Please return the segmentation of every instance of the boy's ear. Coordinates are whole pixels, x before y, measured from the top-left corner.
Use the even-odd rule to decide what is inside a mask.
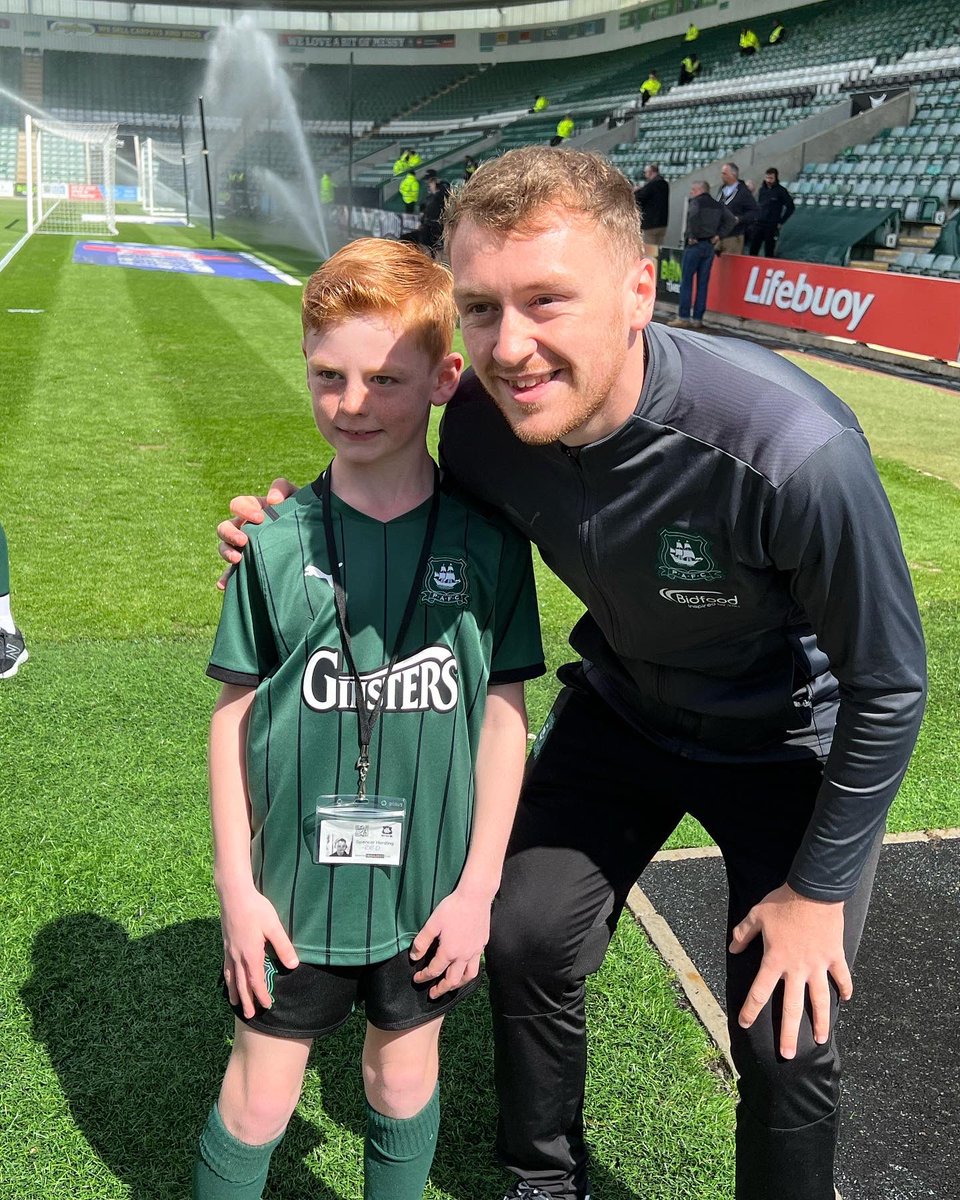
[[[463,356],[456,352],[452,352],[441,360],[436,370],[435,377],[436,381],[431,401],[434,406],[442,406],[450,400],[457,390],[465,363]]]

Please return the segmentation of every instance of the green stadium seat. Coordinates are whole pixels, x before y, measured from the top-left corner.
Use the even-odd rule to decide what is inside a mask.
[[[897,273],[911,270],[917,254],[913,251],[904,250],[900,252],[895,260],[889,265],[888,269],[893,272]]]

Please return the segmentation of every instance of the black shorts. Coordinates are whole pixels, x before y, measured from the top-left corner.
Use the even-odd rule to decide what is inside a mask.
[[[413,975],[425,965],[426,960],[413,964],[406,949],[390,959],[369,965],[333,966],[303,963],[291,970],[270,959],[272,1007],[264,1010],[257,1002],[255,1016],[246,1019],[239,1005],[231,1007],[238,1018],[253,1029],[280,1037],[313,1038],[328,1035],[344,1024],[358,1004],[363,1004],[369,1024],[385,1031],[400,1031],[417,1027],[446,1014],[478,988],[481,976],[434,1000],[429,997],[429,990],[437,981],[414,982]],[[229,997],[224,983],[224,997]]]

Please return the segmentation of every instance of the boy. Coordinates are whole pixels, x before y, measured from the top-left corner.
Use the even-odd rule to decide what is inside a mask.
[[[2,524],[0,524],[0,679],[12,678],[29,657],[22,634],[16,625],[12,615],[10,596],[10,582],[7,540]]]
[[[194,1175],[194,1200],[251,1200],[262,1195],[270,1158],[297,1103],[311,1041],[340,1027],[360,999],[368,1016],[362,1075],[368,1103],[364,1193],[367,1200],[417,1200],[423,1193],[438,1130],[437,1049],[442,1017],[478,986],[479,963],[519,791],[527,736],[522,681],[544,673],[529,550],[522,538],[438,488],[437,471],[424,443],[431,405],[444,405],[458,386],[464,359],[450,349],[455,320],[449,272],[411,246],[364,238],[340,251],[310,278],[303,297],[303,347],[316,424],[336,454],[326,473],[275,510],[251,540],[227,591],[209,674],[224,684],[211,724],[210,770],[215,879],[221,905],[225,987],[237,1018],[234,1046],[220,1095],[203,1133]]]

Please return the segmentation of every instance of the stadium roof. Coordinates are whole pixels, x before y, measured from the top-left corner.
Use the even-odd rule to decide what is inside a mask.
[[[481,0],[395,0],[391,4],[377,0],[299,0],[226,0],[190,0],[195,7],[235,8],[240,9],[308,12],[409,13],[428,11],[466,9],[501,9],[526,5],[532,0],[498,0],[486,4]]]

